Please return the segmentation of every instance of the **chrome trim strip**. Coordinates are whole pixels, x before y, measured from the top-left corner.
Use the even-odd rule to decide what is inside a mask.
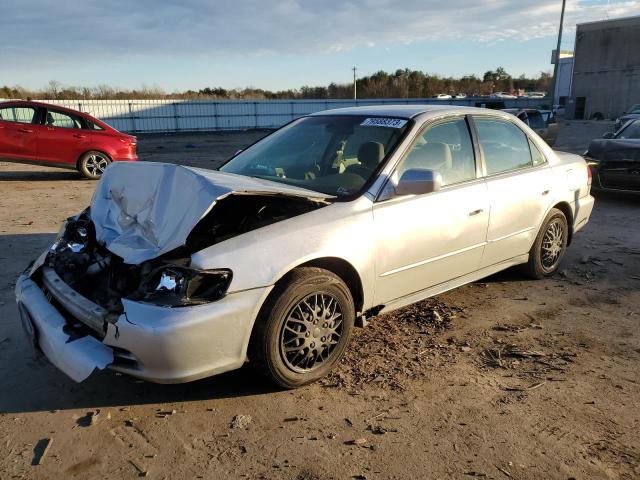
[[[533,230],[536,227],[529,227],[519,231],[507,234],[507,235],[493,239],[488,240],[487,243],[494,243],[508,238],[514,236]]]
[[[454,255],[462,253],[481,247],[485,246],[488,242],[482,242],[456,251],[447,253],[439,256],[434,257],[418,262],[404,266],[383,273],[379,276],[382,277],[390,275],[416,267],[420,266],[440,260]]]

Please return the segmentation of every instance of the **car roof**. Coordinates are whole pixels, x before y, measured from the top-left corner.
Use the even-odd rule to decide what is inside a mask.
[[[524,112],[526,113],[533,112],[542,112],[546,110],[542,110],[533,108],[507,108],[505,109],[500,109],[501,111],[513,114]]]
[[[400,104],[396,105],[390,104],[386,105],[350,107],[335,109],[325,110],[313,113],[308,116],[345,115],[362,115],[388,117],[411,119],[423,114],[443,114],[450,113],[455,114],[466,113],[470,114],[484,112],[496,112],[496,110],[483,108],[449,105],[440,105],[418,104],[404,105]]]
[[[29,106],[45,108],[51,108],[79,116],[81,116],[97,124],[107,130],[116,131],[114,128],[97,118],[87,113],[59,105],[30,100],[10,100],[6,101],[0,102],[0,107],[6,106],[17,105]]]
[[[77,114],[81,114],[86,117],[88,114],[66,107],[59,105],[36,101],[30,100],[9,100],[4,102],[0,102],[0,106],[5,105],[25,105],[37,107],[48,108],[53,108],[71,113]]]

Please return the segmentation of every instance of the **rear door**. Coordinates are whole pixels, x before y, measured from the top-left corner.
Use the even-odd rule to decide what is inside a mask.
[[[37,129],[33,122],[37,120],[37,108],[30,106],[17,105],[13,106],[4,106],[0,107],[0,158],[7,160],[32,162],[37,160]]]
[[[537,234],[537,229],[550,205],[552,182],[552,174],[546,159],[520,128],[510,120],[479,116],[474,116],[474,123],[481,152],[487,172],[486,182],[488,190],[490,209],[487,243],[482,260],[482,267],[493,265],[528,252]]]
[[[81,117],[59,110],[48,108],[44,117],[44,123],[40,128],[38,143],[38,158],[41,162],[74,166],[81,155],[87,151],[89,143],[89,131],[83,128],[84,124]]]

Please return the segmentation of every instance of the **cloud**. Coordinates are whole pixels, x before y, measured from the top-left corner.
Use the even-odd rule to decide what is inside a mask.
[[[553,36],[558,30],[560,0],[447,0],[325,0],[321,1],[299,0],[167,0],[163,1],[143,0],[68,0],[61,2],[38,0],[22,0],[4,5],[0,26],[0,61],[31,65],[94,62],[140,56],[160,56],[203,59],[230,56],[257,56],[291,54],[322,54],[345,51],[358,47],[376,47],[430,40],[468,40],[478,42],[522,41]],[[569,0],[565,19],[566,31],[570,34],[577,23],[640,13],[640,0],[613,1],[610,6],[606,2]]]

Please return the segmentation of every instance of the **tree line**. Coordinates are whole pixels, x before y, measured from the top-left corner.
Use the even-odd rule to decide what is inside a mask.
[[[500,67],[494,70],[489,70],[481,77],[472,74],[458,78],[440,76],[406,68],[390,73],[381,70],[371,75],[358,78],[356,83],[358,98],[428,98],[440,94],[476,96],[482,96],[497,92],[520,93],[527,91],[548,92],[551,76],[549,72],[541,72],[536,78],[528,78],[524,75],[515,78]],[[298,89],[293,89],[274,91],[257,88],[242,88],[226,89],[218,87],[169,93],[158,87],[144,86],[138,89],[120,89],[105,85],[94,87],[82,87],[64,86],[56,80],[49,82],[45,88],[38,90],[31,90],[18,86],[11,87],[7,86],[0,87],[0,98],[16,99],[20,98],[69,100],[74,99],[88,100],[93,99],[345,99],[353,97],[353,83],[332,83],[327,86],[303,86]]]

